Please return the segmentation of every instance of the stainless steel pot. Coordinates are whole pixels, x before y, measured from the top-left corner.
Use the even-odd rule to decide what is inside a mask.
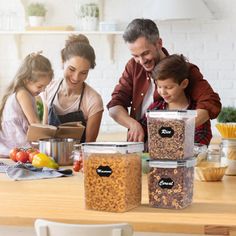
[[[41,139],[38,141],[38,145],[39,151],[48,155],[54,158],[56,162],[60,165],[72,165],[73,163],[73,155],[74,145],[75,145],[81,142],[80,141],[79,139],[66,138],[64,139],[56,138],[51,138],[47,139]]]

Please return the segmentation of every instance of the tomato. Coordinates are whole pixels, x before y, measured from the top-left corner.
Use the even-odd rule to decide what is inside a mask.
[[[29,157],[28,158],[30,163],[32,163],[34,156],[39,153],[39,150],[35,150],[35,151],[29,153]]]
[[[19,148],[15,148],[11,149],[11,150],[9,154],[10,158],[14,161],[17,162],[16,155],[20,150]]]
[[[36,150],[34,148],[28,148],[25,150],[29,155],[32,151],[33,152]]]
[[[81,170],[82,166],[82,161],[80,160],[75,160],[73,164],[73,169],[75,172],[79,172]]]
[[[16,160],[22,162],[22,163],[26,163],[29,159],[29,155],[26,151],[20,150],[21,151],[17,152],[16,156]]]

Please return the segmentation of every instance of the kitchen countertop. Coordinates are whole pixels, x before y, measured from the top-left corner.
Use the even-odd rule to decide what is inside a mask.
[[[127,139],[127,133],[126,131],[122,131],[120,132],[111,132],[107,133],[103,132],[100,132],[97,138],[97,141],[126,141]],[[217,144],[221,143],[221,137],[216,135],[212,137],[210,145],[211,144]]]
[[[0,173],[0,221],[1,225],[12,226],[32,226],[36,218],[42,218],[50,220],[71,223],[104,223],[127,222],[133,226],[135,231],[156,232],[207,234],[232,235],[236,235],[236,176],[224,176],[223,182],[203,182],[195,181],[194,190],[193,204],[182,210],[166,209],[151,208],[148,204],[147,176],[143,175],[142,205],[130,211],[123,213],[113,213],[98,211],[86,210],[84,204],[83,173],[77,173],[72,177],[67,177],[51,179],[19,181],[14,181],[8,178],[4,173]]]

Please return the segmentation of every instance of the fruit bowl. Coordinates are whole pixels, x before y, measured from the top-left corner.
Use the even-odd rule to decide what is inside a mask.
[[[213,162],[209,162],[203,161],[205,162],[201,162],[195,167],[195,171],[197,179],[201,181],[221,181],[224,175],[227,168],[227,166],[226,165],[222,165],[219,163]]]

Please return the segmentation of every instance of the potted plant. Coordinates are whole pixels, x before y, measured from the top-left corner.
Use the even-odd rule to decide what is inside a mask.
[[[217,118],[218,124],[217,122],[216,126],[222,137],[223,138],[236,138],[236,108],[228,106],[229,107],[223,107],[220,113]]]
[[[95,3],[88,3],[81,5],[79,9],[79,16],[81,20],[81,26],[82,30],[87,30],[92,31],[97,29],[99,14],[99,8],[97,4]]]
[[[217,118],[217,121],[221,123],[236,122],[236,108],[234,107],[232,107],[228,106],[230,107],[223,107],[220,113]]]
[[[46,7],[41,3],[30,3],[27,7],[27,11],[26,11],[29,18],[29,22],[30,26],[38,26],[42,25],[47,11]]]

